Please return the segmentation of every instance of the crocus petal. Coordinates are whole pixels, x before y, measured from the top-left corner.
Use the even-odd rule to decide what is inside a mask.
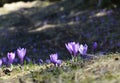
[[[86,43],[84,46],[81,44],[79,50],[80,54],[85,55],[86,55],[88,47]]]
[[[83,51],[86,56],[87,52],[88,47],[86,43],[84,46],[84,50]]]
[[[59,67],[62,63],[62,61],[61,60],[57,60],[57,62],[56,62]]]
[[[0,59],[0,68],[2,65],[2,59]]]
[[[73,45],[73,50],[74,56],[76,56],[79,49],[79,43]]]
[[[88,47],[86,43],[84,46],[84,50],[87,52]]]
[[[70,53],[71,55],[72,53],[72,46],[69,44],[65,44],[65,45],[67,49]]]
[[[83,49],[84,47],[81,43],[79,50],[80,53],[83,54]]]

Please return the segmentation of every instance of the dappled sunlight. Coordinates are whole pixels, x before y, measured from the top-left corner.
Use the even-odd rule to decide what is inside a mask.
[[[32,32],[39,32],[46,29],[54,28],[56,26],[54,25],[44,25],[44,26],[36,28],[35,30],[31,30],[27,31],[31,33]]]
[[[37,3],[39,2],[27,2],[19,1],[21,2],[16,2],[8,4],[6,4],[2,7],[6,10],[11,11],[15,11],[20,9],[21,8],[31,8],[32,7]]]
[[[111,10],[109,10],[104,9],[90,16],[90,18],[95,17],[101,17],[112,14],[113,12],[113,10],[109,9]]]
[[[36,1],[28,2],[18,1],[20,2],[7,3],[2,6],[4,7],[0,7],[0,15],[3,15],[11,13],[17,11],[30,8],[37,7],[41,7],[42,8],[47,6],[51,4],[53,3],[51,3],[46,1],[42,2],[43,1]]]
[[[11,27],[7,30],[12,31],[16,30],[15,29],[15,27]]]
[[[100,13],[102,12],[98,13],[94,16],[92,17],[99,17],[107,15],[107,13],[105,12]]]

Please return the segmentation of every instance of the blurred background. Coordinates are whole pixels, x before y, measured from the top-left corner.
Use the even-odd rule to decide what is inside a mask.
[[[120,52],[120,4],[120,0],[0,0],[0,55],[1,57],[6,56],[7,52],[16,52],[16,48],[23,47],[27,49],[27,55],[31,58],[37,59],[40,58],[44,60],[48,58],[49,58],[49,54],[54,53],[58,53],[60,58],[64,60],[65,59],[69,59],[70,56],[65,47],[65,43],[71,42],[73,41],[88,45],[88,53],[93,53],[93,42],[97,42],[98,46],[96,50],[95,49],[95,53],[113,53]]]

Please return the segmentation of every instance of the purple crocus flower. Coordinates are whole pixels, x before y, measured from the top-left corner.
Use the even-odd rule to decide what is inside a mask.
[[[45,62],[48,64],[51,62],[48,58]]]
[[[74,55],[74,57],[77,56],[79,49],[79,43],[71,42],[67,44],[65,44],[65,45],[67,49],[70,53],[72,55]]]
[[[2,65],[2,59],[0,59],[0,68]]]
[[[93,51],[95,51],[96,50],[98,45],[97,42],[94,42],[93,45]]]
[[[21,64],[23,64],[23,61],[26,54],[26,49],[24,48],[18,48],[17,51],[18,56],[20,59]]]
[[[43,64],[43,60],[41,59],[39,59],[38,62],[39,65]]]
[[[84,46],[81,44],[79,50],[80,54],[82,55],[86,55],[87,53],[87,51],[88,47],[86,43]]]
[[[62,62],[61,60],[57,60],[57,65],[60,66]]]
[[[12,64],[15,58],[15,53],[11,52],[9,52],[7,53],[7,57],[8,59],[10,64]]]
[[[29,63],[31,62],[31,59],[29,57],[25,57],[26,62]]]
[[[51,54],[50,57],[50,61],[55,65],[59,65],[57,66],[61,65],[62,61],[58,59],[58,54],[56,52],[55,54]]]
[[[2,59],[2,63],[5,65],[7,65],[7,57],[3,57]]]

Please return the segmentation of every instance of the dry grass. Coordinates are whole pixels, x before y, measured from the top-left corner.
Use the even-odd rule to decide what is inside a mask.
[[[24,68],[20,68],[20,66],[14,66],[13,70],[9,75],[5,75],[1,77],[0,76],[1,81],[0,82],[4,82],[5,83],[10,82],[10,83],[14,82],[18,82],[19,83],[20,78],[21,79],[26,83],[101,83],[119,83],[120,79],[120,54],[109,54],[111,55],[106,55],[98,58],[98,59],[82,62],[84,61],[80,61],[76,63],[72,63],[71,65],[70,61],[64,62],[63,63],[61,66],[62,67],[55,67],[51,64],[37,65],[30,64],[28,65],[24,65]],[[82,65],[84,66],[81,66]]]

